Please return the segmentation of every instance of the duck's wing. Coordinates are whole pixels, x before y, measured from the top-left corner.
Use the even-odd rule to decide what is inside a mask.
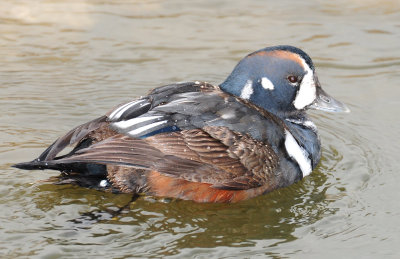
[[[208,183],[219,188],[246,189],[264,185],[268,182],[272,184],[268,177],[273,177],[279,162],[275,151],[284,136],[281,129],[275,125],[273,119],[264,118],[269,114],[261,115],[259,110],[244,104],[235,97],[222,92],[216,87],[206,83],[194,82],[165,86],[155,89],[147,96],[122,105],[112,110],[106,115],[77,127],[51,145],[40,157],[29,164],[41,169],[48,168],[62,170],[68,169],[68,164],[93,163],[106,165],[110,164],[152,170],[168,176],[195,182]],[[74,149],[65,156],[57,156],[67,145],[75,145]]]
[[[248,136],[233,132],[225,127],[212,127],[208,126],[201,129],[197,129],[158,134],[144,139],[138,139],[120,134],[79,150],[72,155],[55,161],[62,164],[75,163],[88,163],[109,164],[151,170],[170,177],[182,179],[192,182],[205,183],[211,184],[215,188],[243,190],[257,187],[267,184],[273,185],[277,166],[279,161],[275,153],[269,146],[255,140]]]
[[[68,133],[63,136],[59,138],[42,153],[37,159],[39,161],[46,161],[54,159],[57,155],[59,153],[68,146],[78,143],[83,139],[88,136],[88,134],[96,130],[106,123],[107,116],[102,116],[100,117],[78,126],[69,131]]]
[[[160,87],[152,91],[150,95],[119,105],[104,115],[74,128],[59,138],[54,142],[37,158],[32,161],[17,164],[13,166],[15,167],[23,169],[47,169],[46,162],[59,158],[58,155],[69,146],[75,147],[69,154],[63,156],[67,156],[82,148],[117,134],[117,132],[108,127],[110,124],[118,131],[123,132],[123,124],[146,113],[151,109],[167,101],[168,95],[172,95],[175,90],[178,93],[190,91],[199,91],[199,84],[194,82],[187,83],[175,84]],[[122,127],[118,129],[118,125],[122,125]],[[147,124],[151,123],[148,119]],[[163,128],[161,124],[159,128]]]

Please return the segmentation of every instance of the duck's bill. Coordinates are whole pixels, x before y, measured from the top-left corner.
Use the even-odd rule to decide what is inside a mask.
[[[309,108],[319,110],[330,112],[343,112],[348,113],[351,111],[350,110],[346,105],[339,101],[335,99],[325,92],[321,87],[317,87],[317,93],[316,91],[317,96],[315,101],[309,106]]]

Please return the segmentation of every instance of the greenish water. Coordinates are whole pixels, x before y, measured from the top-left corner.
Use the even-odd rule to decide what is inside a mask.
[[[398,258],[400,254],[399,152],[400,64],[400,2],[395,0],[307,1],[138,1],[18,1],[4,0],[0,5],[0,258],[77,258],[98,257],[125,258],[132,257],[263,258],[268,257],[323,258]],[[153,87],[180,81],[202,80],[217,84],[221,82],[244,55],[257,49],[278,44],[290,44],[304,49],[314,60],[321,83],[328,92],[348,105],[353,112],[349,114],[310,113],[319,129],[323,147],[323,157],[318,169],[301,182],[258,198],[235,204],[198,204],[186,201],[159,201],[142,197],[120,213],[115,213],[130,201],[130,195],[118,195],[66,185],[56,186],[45,181],[58,173],[51,171],[22,171],[9,167],[14,163],[33,159],[58,137],[74,126],[101,115],[119,103],[145,94]]]

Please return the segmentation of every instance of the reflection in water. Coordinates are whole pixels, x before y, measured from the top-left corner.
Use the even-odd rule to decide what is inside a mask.
[[[135,227],[140,236],[135,235],[131,238],[126,236],[133,243],[143,242],[168,233],[168,239],[176,250],[183,248],[209,248],[221,246],[246,247],[253,246],[255,240],[273,240],[272,245],[279,243],[292,241],[298,238],[292,235],[296,228],[314,223],[325,215],[334,213],[335,209],[326,208],[331,199],[326,197],[327,186],[325,184],[327,176],[322,172],[335,165],[326,165],[320,168],[302,184],[296,184],[292,186],[249,201],[233,204],[199,204],[188,201],[182,201],[176,200],[165,202],[146,197],[142,197],[126,206],[130,201],[130,195],[115,195],[68,185],[37,184],[37,189],[33,194],[37,209],[49,212],[73,206],[84,205],[84,209],[79,211],[79,216],[67,220],[61,228],[74,229],[79,232],[79,229],[89,229],[97,226],[101,228],[105,235],[116,235],[113,231],[116,225]],[[166,246],[158,252],[164,255],[177,252],[168,251]],[[337,154],[331,153],[330,163],[335,161]],[[81,246],[91,241],[82,241]]]

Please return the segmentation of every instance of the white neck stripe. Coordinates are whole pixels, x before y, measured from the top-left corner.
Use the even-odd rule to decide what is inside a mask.
[[[285,130],[285,136],[286,134],[285,142],[285,146],[286,150],[289,155],[299,166],[303,176],[304,177],[310,174],[312,170],[311,161],[308,157],[308,154],[306,150],[299,145],[291,133],[287,130]]]

